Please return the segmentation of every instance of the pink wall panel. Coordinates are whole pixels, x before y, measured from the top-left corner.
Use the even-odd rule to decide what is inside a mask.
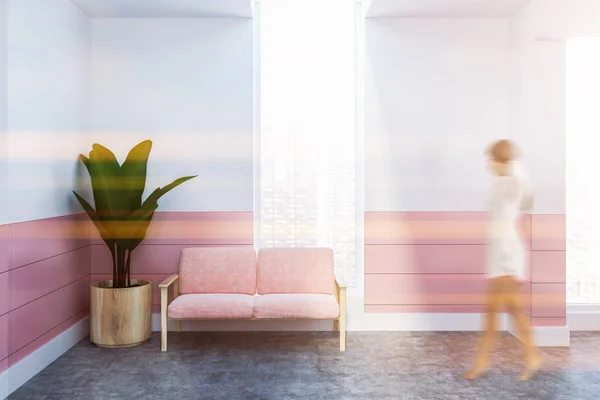
[[[14,336],[13,327],[9,323],[9,314],[5,314],[0,316],[0,360],[5,360],[8,356],[10,354],[9,339],[13,334]]]
[[[482,212],[365,212],[365,244],[484,244],[485,222],[486,214]]]
[[[89,284],[91,255],[89,221],[82,215],[71,215],[59,217],[0,226],[0,236],[3,256],[0,271],[0,368],[7,368],[74,324],[89,313]]]
[[[474,212],[366,212],[365,217],[365,292],[366,312],[458,312],[468,312],[481,309],[485,294],[485,273],[486,213]],[[526,303],[526,311],[534,323],[541,317],[564,318],[565,314],[564,284],[566,273],[564,246],[564,216],[523,215],[519,225],[526,248],[529,267],[527,273],[528,281],[522,287]],[[535,286],[543,282],[556,284],[548,287]]]
[[[0,248],[2,256],[0,260],[0,371],[9,367],[70,327],[89,314],[89,285],[91,279],[108,279],[112,268],[110,254],[102,241],[98,239],[95,229],[84,215],[74,215],[16,224],[0,226]],[[134,253],[133,272],[153,282],[153,309],[158,310],[160,306],[160,293],[156,285],[170,274],[177,271],[180,251],[183,247],[203,245],[253,245],[253,212],[167,212],[157,214],[148,232],[147,239]]]
[[[9,284],[9,275],[6,271],[5,273],[0,273],[0,315],[4,314],[13,309],[11,307],[12,299],[12,294],[8,294],[11,287]]]
[[[532,282],[539,283],[562,283],[566,282],[566,251],[531,251],[532,275]]]
[[[566,219],[564,214],[560,215],[556,215],[532,215],[532,249],[537,251],[541,250],[560,251],[566,251]]]
[[[10,269],[14,268],[13,243],[13,237],[14,225],[0,225],[0,273],[4,272]]]
[[[83,278],[89,277],[90,247],[88,246],[76,250],[58,255],[38,262],[14,269],[0,276],[0,281],[7,280],[9,302],[3,308],[0,302],[0,315],[19,307]]]
[[[566,314],[566,288],[564,283],[532,283],[532,318],[565,318]]]
[[[157,212],[147,232],[146,238],[143,243],[147,245],[183,245],[253,245],[254,229],[254,221],[253,212]],[[98,237],[97,231],[92,229],[93,244],[104,244]]]
[[[404,212],[398,211],[380,212],[370,211],[365,213],[365,244],[486,244],[486,223],[487,213],[483,212]],[[531,246],[530,241],[532,225],[532,218],[528,215],[522,215],[519,226],[527,249]]]
[[[132,277],[138,273],[165,274],[177,273],[178,269],[179,261],[181,250],[187,247],[200,247],[197,245],[183,245],[185,244],[174,245],[168,244],[164,245],[156,244],[152,245],[141,244],[132,254]],[[112,273],[112,264],[111,255],[106,245],[92,245],[92,273],[97,274],[108,274]]]
[[[485,275],[479,274],[382,274],[367,274],[365,278],[365,304],[373,305],[475,305],[483,303],[486,282]]]
[[[485,245],[466,245],[461,244],[457,245],[365,245],[365,274],[383,273],[391,274],[396,273],[459,273],[480,274],[485,272]]]
[[[532,325],[535,326],[566,326],[566,319],[565,317],[561,317],[559,318],[532,318]]]
[[[89,310],[84,310],[70,318],[66,321],[46,333],[3,360],[0,363],[0,374],[7,368],[12,366],[32,353],[40,347],[47,343],[89,315]]]
[[[89,311],[89,279],[85,278],[71,284],[1,316],[0,317],[0,327],[7,325],[8,336],[7,344],[0,349],[0,359],[3,359],[23,348],[41,336],[56,328],[75,315],[81,312]]]
[[[90,244],[90,223],[84,219],[82,215],[67,216],[14,224],[14,266],[22,266],[77,249],[86,246]]]

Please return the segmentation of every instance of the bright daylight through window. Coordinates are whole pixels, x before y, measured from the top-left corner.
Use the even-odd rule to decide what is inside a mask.
[[[351,285],[356,284],[355,138],[356,134],[355,12],[356,2],[349,0],[262,0],[260,7],[261,28],[260,57],[260,162],[259,247],[280,246],[298,247],[307,246],[326,246],[334,249],[336,275]]]

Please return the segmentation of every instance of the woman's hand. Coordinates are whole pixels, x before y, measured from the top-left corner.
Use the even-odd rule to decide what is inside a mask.
[[[528,196],[524,197],[521,203],[521,210],[524,211],[528,212],[532,210],[533,208],[533,197],[531,196]]]

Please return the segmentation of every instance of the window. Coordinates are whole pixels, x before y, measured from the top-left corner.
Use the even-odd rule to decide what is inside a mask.
[[[351,0],[262,0],[260,7],[260,122],[259,145],[260,149],[258,219],[258,247],[281,246],[299,247],[308,246],[325,246],[334,248],[336,275],[352,286],[356,280],[356,237],[355,176],[356,168],[355,145],[356,140],[355,67],[355,2]]]
[[[566,193],[567,243],[567,304],[600,304],[600,167],[597,162],[598,152],[596,143],[600,129],[600,38],[572,38],[567,44],[567,109],[566,168],[567,186]]]

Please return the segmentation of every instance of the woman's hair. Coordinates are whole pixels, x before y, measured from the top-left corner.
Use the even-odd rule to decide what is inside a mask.
[[[487,149],[486,153],[495,161],[499,163],[505,164],[510,162],[514,160],[517,156],[517,150],[515,145],[509,140],[503,139],[495,142]]]

